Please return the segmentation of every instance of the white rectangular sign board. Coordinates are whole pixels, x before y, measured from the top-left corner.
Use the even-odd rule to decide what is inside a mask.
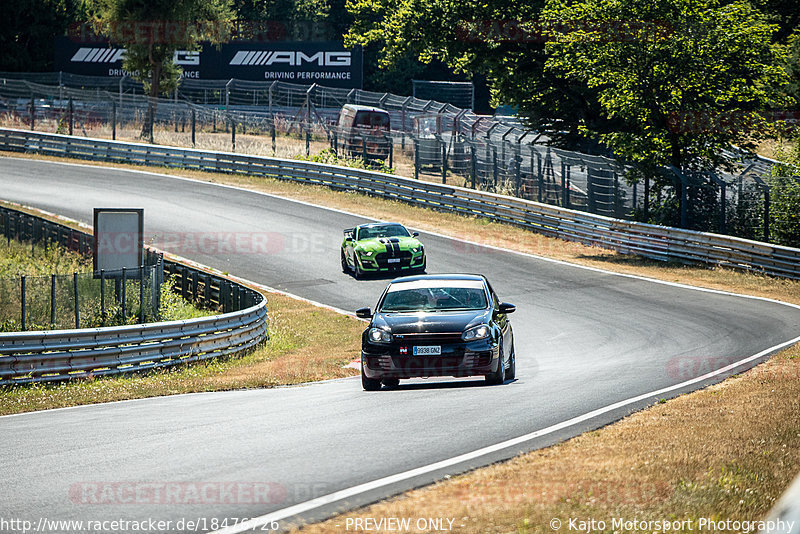
[[[143,208],[94,208],[94,233],[95,237],[94,260],[94,272],[99,273],[102,269],[111,276],[124,268],[129,269],[136,269],[143,264]]]

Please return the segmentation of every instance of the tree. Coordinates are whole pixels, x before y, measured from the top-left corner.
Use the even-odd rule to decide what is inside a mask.
[[[582,83],[562,78],[544,69],[546,58],[545,47],[546,37],[540,33],[539,17],[545,0],[509,3],[504,0],[348,0],[347,6],[356,20],[345,37],[347,43],[377,46],[381,51],[381,67],[389,72],[403,66],[410,57],[427,64],[439,60],[459,74],[485,77],[492,88],[492,105],[510,104],[516,107],[533,129],[549,133],[553,142],[567,148],[586,147],[579,132],[579,125],[590,125],[594,131],[610,131],[619,126],[618,121],[603,114],[595,96],[596,92]]]
[[[775,27],[766,22],[763,15],[744,2],[722,4],[714,0],[666,0],[656,3],[638,2],[634,0],[584,0],[567,6],[560,0],[550,0],[541,16],[589,23],[587,29],[556,35],[547,44],[546,70],[595,90],[603,113],[620,121],[622,126],[611,132],[596,132],[587,125],[582,128],[585,135],[597,138],[616,153],[629,160],[658,166],[670,164],[680,169],[700,170],[714,168],[725,161],[720,152],[735,144],[745,148],[754,148],[754,136],[764,132],[759,129],[762,113],[789,103],[783,94],[787,80],[782,47],[770,44]],[[670,21],[670,26],[652,27],[646,21]],[[607,32],[612,21],[625,21],[620,25],[614,22],[614,33]]]
[[[0,32],[0,71],[37,71],[52,70],[53,56],[54,36],[63,35],[71,22],[75,21],[80,12],[80,2],[76,0],[5,0],[3,3],[4,19]]]
[[[145,86],[151,98],[157,98],[162,92],[171,91],[176,87],[181,71],[173,62],[174,53],[178,50],[195,50],[201,41],[220,42],[228,38],[232,16],[228,0],[91,0],[93,20],[99,33],[108,37],[112,42],[125,46],[126,56],[123,66],[128,71],[138,73],[137,77]]]

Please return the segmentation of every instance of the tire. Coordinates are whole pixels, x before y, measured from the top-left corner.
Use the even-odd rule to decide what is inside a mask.
[[[349,273],[350,269],[345,256],[344,251],[340,251],[340,255],[342,271],[345,273]]]
[[[511,353],[509,359],[509,366],[505,373],[505,380],[515,380],[515,349],[512,340],[512,346]]]
[[[505,375],[502,341],[501,339],[499,349],[499,360],[497,370],[488,375],[485,376],[485,380],[487,385],[499,385],[503,383]]]
[[[381,386],[381,380],[377,379],[371,379],[367,377],[364,373],[363,368],[363,364],[362,362],[361,378],[362,386],[365,391],[376,391],[380,390]]]
[[[364,274],[359,265],[357,259],[355,259],[354,262],[354,278],[358,280],[362,279],[364,278]]]
[[[382,383],[385,387],[390,388],[394,388],[399,386],[400,380],[396,378],[388,378],[382,380]]]

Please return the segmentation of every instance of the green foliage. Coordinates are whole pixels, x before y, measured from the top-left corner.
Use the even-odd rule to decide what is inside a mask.
[[[771,202],[772,214],[771,235],[774,242],[787,246],[800,247],[800,134],[791,141],[789,150],[778,150],[778,158],[785,164],[772,167],[773,175],[769,182],[771,189]]]
[[[195,50],[201,41],[218,42],[227,39],[230,33],[230,23],[233,16],[228,0],[93,0],[89,0],[93,21],[98,33],[108,36],[111,40],[125,46],[127,50],[124,68],[145,84],[150,96],[159,96],[162,92],[174,90],[182,70],[172,62],[175,50]],[[156,31],[140,31],[149,25],[154,25]]]
[[[70,274],[74,272],[84,273],[91,270],[92,262],[91,258],[66,249],[54,243],[44,244],[38,244],[33,247],[28,243],[23,243],[12,239],[8,240],[3,239],[0,243],[0,278],[18,277],[22,275],[35,276],[40,276],[52,274]]]
[[[587,125],[581,127],[581,134],[598,140],[627,160],[655,165],[671,164],[681,169],[710,169],[721,163],[720,151],[735,144],[745,148],[754,148],[753,140],[758,131],[717,123],[685,133],[675,125],[675,117],[698,111],[705,120],[774,108],[789,102],[780,94],[787,81],[782,50],[770,42],[775,27],[766,23],[763,15],[744,2],[720,3],[715,0],[670,0],[654,3],[643,3],[632,0],[583,0],[568,6],[559,0],[549,0],[542,17],[586,21],[670,21],[670,28],[625,27],[625,39],[607,33],[608,26],[556,35],[547,45],[546,69],[562,78],[572,80],[595,92],[603,114],[620,120],[620,126],[609,132],[594,131]]]
[[[787,89],[788,94],[796,103],[800,103],[800,25],[794,29],[793,33],[788,39],[786,68],[789,76],[789,81]]]
[[[161,287],[160,297],[159,316],[160,320],[165,321],[182,320],[208,316],[218,312],[218,310],[202,310],[186,300],[175,291],[175,279],[171,277],[165,279]]]
[[[386,161],[378,159],[372,160],[368,163],[361,158],[348,158],[344,156],[337,155],[332,149],[324,149],[315,154],[308,156],[298,156],[297,159],[305,161],[343,166],[361,169],[372,170],[388,174],[395,174],[395,169],[387,165]]]
[[[69,24],[82,18],[81,0],[4,0],[2,5],[4,18],[0,36],[0,71],[44,71],[53,70],[53,38],[66,32]]]

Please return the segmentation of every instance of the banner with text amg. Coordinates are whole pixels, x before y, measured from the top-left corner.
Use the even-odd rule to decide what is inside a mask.
[[[183,69],[183,78],[215,80],[237,79],[259,81],[272,81],[277,80],[307,85],[314,83],[331,87],[350,88],[361,88],[363,84],[363,51],[359,46],[348,50],[339,42],[233,42],[218,46],[205,44],[197,51],[176,50],[173,61]],[[58,37],[55,46],[55,70],[82,75],[116,77],[140,75],[125,70],[123,66],[126,51],[124,47],[109,43],[81,42],[65,37]]]

